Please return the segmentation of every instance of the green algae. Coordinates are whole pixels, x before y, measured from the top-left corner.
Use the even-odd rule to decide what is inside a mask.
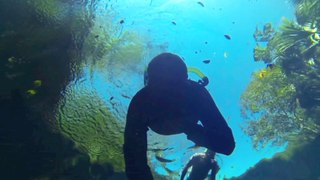
[[[108,110],[108,108],[105,104],[94,91],[91,91],[80,85],[80,87],[76,86],[74,87],[70,86],[66,91],[65,98],[60,103],[57,115],[58,125],[61,132],[66,136],[75,142],[77,148],[86,153],[90,156],[90,161],[93,163],[111,163],[116,171],[120,171],[124,169],[123,155],[122,154],[123,135],[124,126],[118,122],[112,114]]]

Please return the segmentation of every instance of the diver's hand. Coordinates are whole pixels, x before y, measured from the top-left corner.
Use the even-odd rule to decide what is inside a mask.
[[[204,127],[198,124],[187,124],[184,128],[184,132],[187,136],[187,138],[195,143],[195,145],[200,146],[207,147],[207,139]]]

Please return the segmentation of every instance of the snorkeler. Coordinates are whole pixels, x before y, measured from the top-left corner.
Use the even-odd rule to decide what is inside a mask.
[[[155,132],[162,135],[169,135],[185,133],[188,139],[192,141],[197,145],[207,148],[215,152],[229,155],[233,152],[235,145],[233,134],[208,91],[200,84],[194,81],[188,79],[187,69],[186,65],[179,56],[169,53],[162,53],[152,59],[148,66],[145,78],[145,87],[140,90],[133,98],[130,103],[126,119],[126,123],[124,135],[124,144],[123,148],[125,161],[125,168],[126,174],[129,179],[144,180],[149,180],[153,179],[147,160],[147,132],[149,128]],[[201,125],[197,123],[200,121]]]
[[[214,160],[215,152],[212,151],[207,149],[206,152],[202,153],[198,153],[192,156],[190,160],[185,167],[182,172],[180,180],[183,180],[189,168],[192,167],[192,169],[187,179],[190,180],[203,180],[207,177],[210,170],[211,170],[211,173],[209,177],[210,180],[215,180],[215,177],[220,168],[219,167],[216,161]]]

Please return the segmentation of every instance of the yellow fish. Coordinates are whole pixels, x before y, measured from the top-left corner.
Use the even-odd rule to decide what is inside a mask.
[[[37,92],[37,91],[33,89],[29,89],[28,91],[27,89],[27,93],[32,96],[38,93]]]
[[[260,79],[261,78],[266,77],[264,76],[268,73],[267,72],[266,70],[262,70],[259,74]]]
[[[40,80],[36,80],[33,82],[34,86],[39,87],[42,85],[42,81]]]
[[[306,26],[302,28],[304,29],[304,31],[312,33],[316,33],[317,32],[317,28],[313,28]]]
[[[308,59],[308,64],[311,65],[315,65],[314,59],[313,58],[309,60]]]

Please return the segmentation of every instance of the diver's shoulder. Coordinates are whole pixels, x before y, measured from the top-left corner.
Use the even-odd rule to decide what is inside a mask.
[[[199,83],[192,80],[188,80],[187,83],[190,88],[196,91],[200,91],[205,90],[205,87],[199,84]]]
[[[133,98],[136,98],[143,97],[147,94],[147,90],[148,91],[146,87],[144,87],[138,91],[134,96]]]

